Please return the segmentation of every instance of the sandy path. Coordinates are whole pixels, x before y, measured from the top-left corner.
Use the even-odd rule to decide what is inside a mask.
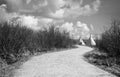
[[[58,52],[50,53],[39,56],[32,57],[32,58],[23,64],[20,68],[21,69],[17,69],[14,77],[117,77],[113,75],[98,68],[90,64],[85,61],[84,62],[83,55],[84,54],[87,52],[92,50],[92,48],[81,46],[79,46],[79,48],[69,50]]]

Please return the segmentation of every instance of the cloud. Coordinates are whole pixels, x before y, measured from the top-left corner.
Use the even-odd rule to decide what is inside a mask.
[[[97,0],[93,2],[92,5],[94,10],[97,11],[98,11],[101,4],[101,1],[99,0]]]
[[[21,19],[21,24],[27,26],[27,27],[35,30],[39,29],[38,24],[38,19],[32,16],[21,16],[20,21]]]
[[[32,0],[26,0],[26,4],[29,4],[31,1]]]
[[[11,13],[12,12],[14,11],[14,12],[19,10],[23,8],[23,5],[22,0],[6,0],[6,5],[7,3],[8,9]]]
[[[82,31],[84,31],[89,32],[90,30],[87,25],[88,24],[83,23],[79,21],[77,21],[76,26],[78,28],[82,29]]]
[[[61,9],[59,8],[63,6],[67,3],[63,0],[51,0],[54,1],[53,4],[53,6],[54,4],[56,8],[59,9]]]
[[[45,16],[49,16],[55,18],[60,18],[58,19],[73,17],[75,18],[76,17],[82,16],[80,15],[88,16],[97,12],[98,10],[99,12],[99,9],[101,2],[100,0],[95,0],[89,4],[87,4],[83,5],[84,0],[16,0],[18,1],[14,0],[6,0],[11,7],[13,11],[16,11],[24,13],[31,13],[29,14],[33,13],[35,14],[36,12],[40,14],[37,15],[46,14]]]
[[[79,21],[78,20],[74,26],[74,29],[73,34],[76,38],[80,38],[78,37],[84,38],[88,37],[88,36],[90,33],[90,28],[89,30],[88,25]]]
[[[88,27],[88,25],[79,21],[78,21],[74,24],[71,22],[67,22],[63,23],[60,27],[65,30],[65,31],[70,32],[74,30],[78,30],[76,31],[80,34],[82,32],[89,32],[90,30]]]
[[[7,21],[10,17],[9,13],[8,15],[6,8],[7,10],[7,6],[4,4],[3,3],[0,7],[0,22],[2,22]]]
[[[39,30],[43,30],[45,28],[49,27],[49,24],[53,23],[53,19],[47,18],[38,17],[32,16],[28,15],[30,16],[24,15],[19,15],[18,17],[14,17],[14,19],[18,19],[14,21],[16,22],[13,23],[19,23],[22,25],[20,26],[25,26],[32,29],[36,31]],[[12,17],[12,19],[13,19],[13,18]]]
[[[92,32],[94,29],[94,27],[91,23],[90,28]]]
[[[6,8],[6,5],[1,5],[0,8],[1,12],[0,10],[1,14],[0,12],[1,17],[0,15],[0,21],[15,20],[15,22],[17,22],[24,26],[25,26],[34,30],[44,29],[42,28],[47,27],[48,27],[48,24],[54,23],[58,23],[61,22],[64,24],[61,25],[60,27],[61,32],[62,31],[66,30],[64,31],[70,32],[71,35],[77,35],[75,36],[80,35],[87,35],[85,34],[89,33],[90,29],[88,28],[87,24],[83,23],[79,21],[78,20],[75,24],[71,22],[68,22],[63,23],[63,22],[65,22],[61,19],[60,21],[58,18],[58,20],[50,18],[40,17],[42,16],[37,17],[29,15],[23,15],[16,13],[8,13],[6,10],[7,6]]]
[[[99,9],[101,2],[100,0],[95,0],[89,4],[87,4],[83,6],[82,3],[83,5],[83,0],[68,0],[62,1],[64,0],[60,0],[57,2],[55,2],[57,6],[56,5],[57,9],[57,10],[51,14],[50,15],[57,18],[63,18],[70,17],[74,17],[74,18],[78,17],[82,15],[87,16],[91,15],[99,11]]]
[[[47,24],[51,23],[52,21],[53,23],[53,19],[47,18],[39,18],[39,22],[40,22],[44,24],[46,23]]]
[[[40,29],[42,25],[48,25],[46,24],[51,23],[54,21],[52,19],[48,18],[35,17],[30,15],[26,16],[28,15],[22,15],[18,13],[13,13],[15,12],[11,13],[8,13],[6,9],[7,9],[7,6],[4,4],[3,3],[0,7],[0,22],[5,22],[9,21],[9,23],[16,23],[14,24],[19,23],[22,25],[20,26],[25,26],[34,30],[36,30]]]
[[[90,4],[87,4],[83,6],[81,6],[82,4],[81,3],[83,2],[79,3],[80,2],[76,3],[72,2],[74,3],[72,4],[73,3],[69,4],[70,8],[67,8],[65,11],[65,15],[69,16],[78,17],[82,15],[87,16],[88,16],[97,12],[99,9],[101,3],[100,0],[96,0]],[[75,6],[75,4],[76,4],[76,5]]]
[[[6,0],[0,0],[0,6],[2,4],[6,4]]]
[[[19,23],[22,25],[20,26],[25,26],[34,30],[38,30],[44,27],[47,27],[47,25],[52,23],[56,23],[65,22],[62,20],[55,20],[51,18],[42,17],[38,16],[37,17],[30,15],[22,15],[18,13],[14,12],[10,13],[8,13],[6,9],[7,9],[7,6],[4,4],[0,6],[0,22],[4,22],[9,21],[9,23],[16,23],[14,24]]]
[[[79,37],[84,38],[88,38],[88,37],[90,33],[90,28],[89,30],[88,25],[79,21],[75,22],[77,23],[67,22],[63,23],[60,27],[59,25],[59,28],[61,32],[65,31],[69,32],[71,37],[76,38],[78,39]]]
[[[65,22],[67,23],[62,24],[62,26],[60,28],[61,31],[65,31],[70,32],[73,30],[73,23]]]
[[[48,24],[55,23],[63,23],[63,24],[64,28],[65,28],[69,31],[72,31],[73,28],[74,33],[77,32],[84,34],[89,32],[90,30],[87,25],[88,24],[83,23],[79,21],[76,22],[76,24],[74,24],[71,22],[67,22],[67,18],[68,19],[70,19],[72,17],[73,17],[72,19],[81,16],[88,16],[94,14],[99,11],[99,9],[101,2],[100,0],[91,0],[94,1],[88,4],[84,4],[83,6],[84,0],[16,0],[6,0],[7,2],[7,9],[9,9],[12,11],[8,13],[5,6],[4,8],[3,5],[0,8],[1,15],[0,20],[3,20],[14,17],[18,15],[18,17],[20,16],[22,20],[22,24],[28,25],[29,27],[37,29],[42,25],[44,26]],[[13,14],[15,11],[16,15]],[[64,23],[62,22],[64,22],[64,19],[66,22]]]
[[[33,13],[37,11],[38,12],[42,11],[40,10],[43,6],[44,7],[48,5],[47,1],[48,2],[47,0],[16,0],[18,1],[14,0],[6,0],[8,5],[11,7],[9,9],[12,11],[20,12],[24,13],[28,12],[27,13],[31,12],[29,13],[33,12]]]
[[[51,12],[49,15],[51,16],[49,17],[58,18],[63,18],[64,16],[64,10],[63,9],[59,9],[58,11],[57,9],[55,13]]]

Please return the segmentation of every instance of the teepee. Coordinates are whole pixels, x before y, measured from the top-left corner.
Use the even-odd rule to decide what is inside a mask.
[[[91,34],[90,35],[90,39],[89,37],[91,46],[95,46],[96,44],[96,43]]]
[[[85,44],[82,38],[79,38],[79,43],[80,41],[81,45],[85,45]]]

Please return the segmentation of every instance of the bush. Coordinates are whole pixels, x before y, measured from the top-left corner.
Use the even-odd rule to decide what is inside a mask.
[[[39,31],[34,31],[25,27],[26,26],[20,26],[19,24],[13,25],[15,24],[1,23],[0,26],[0,57],[5,60],[8,64],[11,64],[19,60],[23,55],[24,54],[28,52],[29,51],[31,53],[40,52],[44,52],[48,50],[50,50],[54,48],[66,48],[71,47],[74,43],[75,45],[75,40],[71,39],[69,35],[69,33],[65,32],[61,33],[58,29],[55,28],[55,26],[52,26],[47,29],[46,29],[42,31],[41,30]]]
[[[58,29],[55,28],[55,26],[50,26],[49,29],[45,29],[44,31],[39,31],[37,34],[36,42],[37,41],[36,43],[37,45],[42,47],[43,48],[51,49],[52,48],[65,48],[69,47],[74,44],[75,40],[71,39],[69,35],[69,33],[65,32],[61,33]]]
[[[116,20],[113,22],[112,23],[110,29],[105,31],[102,35],[102,39],[98,40],[97,41],[97,46],[98,48],[103,50],[107,53],[112,56],[120,56],[120,21]]]
[[[28,29],[25,27],[20,27],[19,24],[15,25],[12,25],[11,23],[11,25],[7,23],[1,23],[0,26],[0,56],[1,58],[6,60],[8,62],[6,63],[11,63],[18,60],[23,53],[23,52],[19,50],[23,49],[21,48],[28,47],[30,39],[31,33],[32,35],[32,30]]]

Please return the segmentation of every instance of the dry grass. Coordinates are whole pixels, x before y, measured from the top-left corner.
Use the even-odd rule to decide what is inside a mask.
[[[20,65],[28,60],[33,56],[40,55],[46,53],[57,52],[66,49],[74,48],[73,45],[77,42],[69,37],[69,33],[65,32],[62,33],[57,30],[56,31],[54,26],[52,26],[47,30],[35,32],[30,29],[29,29],[25,27],[21,27],[19,24],[15,25],[10,24],[6,23],[0,23],[0,77],[13,77],[12,74],[12,72],[13,74],[15,69],[19,68]]]
[[[92,50],[94,51],[88,52],[88,53],[84,55],[85,59],[85,60],[94,65],[102,69],[114,74],[118,76],[120,76],[120,61],[119,57],[111,57],[109,56],[105,53],[101,53],[101,52],[97,50]]]
[[[54,25],[49,27],[50,28],[43,30],[45,31],[38,31],[36,32],[31,30],[24,26],[24,28],[22,25],[22,27],[18,24],[14,25],[6,23],[2,23],[1,25],[0,23],[0,57],[5,60],[8,64],[11,64],[16,62],[20,60],[23,55],[28,54],[33,54],[37,52],[44,52],[57,48],[55,49],[67,48],[71,48],[74,43],[75,45],[75,40],[71,39],[68,32],[64,32],[62,33],[58,30],[56,29]]]
[[[120,77],[120,20],[115,20],[111,23],[111,27],[102,34],[102,38],[97,40],[96,41],[96,45],[97,43],[96,47],[100,50],[98,51],[99,50],[95,50],[91,52],[86,54],[85,56],[88,62],[89,62],[101,68],[114,74]],[[105,55],[101,54],[103,53],[107,53]],[[95,53],[99,53],[101,55],[99,55]]]
[[[100,39],[96,40],[96,45],[97,43],[96,47],[100,49],[101,50],[102,50],[106,53],[111,56],[119,56],[120,54],[120,20],[114,20],[111,24],[110,26],[112,26],[101,35],[103,37]]]

